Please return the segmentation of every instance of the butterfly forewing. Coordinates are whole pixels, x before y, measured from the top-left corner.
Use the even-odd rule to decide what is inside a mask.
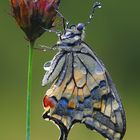
[[[122,105],[119,97],[115,87],[113,83],[104,66],[91,50],[88,47],[85,43],[82,43],[80,48],[82,48],[81,50],[77,51],[64,52],[60,51],[54,59],[50,66],[50,70],[44,77],[43,84],[45,84],[49,81],[54,81],[52,86],[46,93],[46,100],[43,102],[47,102],[45,109],[44,118],[49,116],[49,118],[54,118],[62,122],[62,123],[67,130],[69,130],[75,122],[79,122],[83,123],[92,130],[95,130],[110,140],[121,140],[124,134],[125,130],[125,117]]]
[[[42,85],[44,86],[49,83],[55,80],[62,70],[63,66],[65,66],[66,60],[68,60],[64,57],[66,57],[64,53],[60,53],[56,54],[52,61],[50,61],[44,64],[44,69],[46,72],[42,81]],[[59,66],[58,64],[59,62]]]

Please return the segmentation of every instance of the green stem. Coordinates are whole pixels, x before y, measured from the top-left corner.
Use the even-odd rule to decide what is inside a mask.
[[[26,108],[27,106],[26,111],[26,140],[30,140],[30,125],[31,111],[31,92],[32,78],[32,69],[33,55],[33,49],[34,43],[30,42],[29,49],[28,64],[28,72],[27,87],[27,97]]]

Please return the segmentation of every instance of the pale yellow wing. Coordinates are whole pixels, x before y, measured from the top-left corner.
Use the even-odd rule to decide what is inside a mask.
[[[48,72],[44,78],[44,82],[46,79],[46,77],[50,77],[50,81],[54,81],[50,89],[46,93],[44,100],[44,107],[45,111],[43,117],[48,118],[54,121],[62,128],[61,130],[65,128],[65,131],[69,131],[72,126],[75,122],[80,122],[85,124],[89,128],[97,131],[103,135],[110,140],[121,140],[125,132],[125,116],[121,102],[115,87],[110,78],[103,64],[98,60],[96,56],[89,51],[84,52],[82,51],[75,52],[62,52],[56,56],[54,60],[56,59],[57,63],[51,63],[50,68],[54,70]]]

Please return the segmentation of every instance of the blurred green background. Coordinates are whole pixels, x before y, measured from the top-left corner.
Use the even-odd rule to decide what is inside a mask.
[[[140,13],[140,1],[136,0],[131,1],[125,0],[106,0],[102,1],[103,8],[95,12],[95,20],[86,28],[86,42],[91,46],[102,59],[111,75],[121,96],[126,113],[127,121],[127,131],[124,140],[139,140],[140,138],[139,131],[140,133],[140,79],[140,18],[138,13]],[[0,0],[0,140],[25,140],[25,119],[26,97],[27,60],[28,54],[27,46],[28,42],[24,39],[24,34],[17,26],[14,20],[10,15],[10,10],[8,0]],[[50,122],[44,121],[41,116],[43,112],[42,101],[47,87],[41,87],[41,81],[44,73],[43,66],[44,63],[52,58],[55,52],[49,51],[48,53],[34,51],[33,77],[32,96],[31,135],[31,140],[57,140],[59,135],[59,131],[55,125]],[[87,18],[93,2],[93,0],[62,0],[60,10],[71,23],[85,22]],[[76,125],[72,130],[69,136],[69,140],[74,140],[78,139],[83,140],[87,139],[88,140],[104,140],[104,138],[98,134],[89,130],[83,125]],[[56,43],[57,39],[56,35],[52,33],[45,33],[37,42],[36,44],[42,44],[50,46]]]

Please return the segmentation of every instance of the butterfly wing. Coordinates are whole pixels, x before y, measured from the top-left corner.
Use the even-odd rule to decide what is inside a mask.
[[[125,115],[119,96],[113,83],[109,75],[101,61],[97,58],[95,54],[91,51],[85,43],[81,43],[81,50],[74,52],[61,52],[56,55],[51,64],[50,67],[51,70],[44,76],[43,84],[47,84],[48,81],[53,81],[51,88],[47,91],[44,100],[44,107],[45,111],[43,117],[54,121],[61,129],[62,133],[67,133],[70,129],[76,122],[80,122],[85,124],[89,128],[92,130],[95,130],[110,140],[121,140],[125,132],[125,126],[126,124],[125,119]],[[50,80],[46,80],[49,76]]]

